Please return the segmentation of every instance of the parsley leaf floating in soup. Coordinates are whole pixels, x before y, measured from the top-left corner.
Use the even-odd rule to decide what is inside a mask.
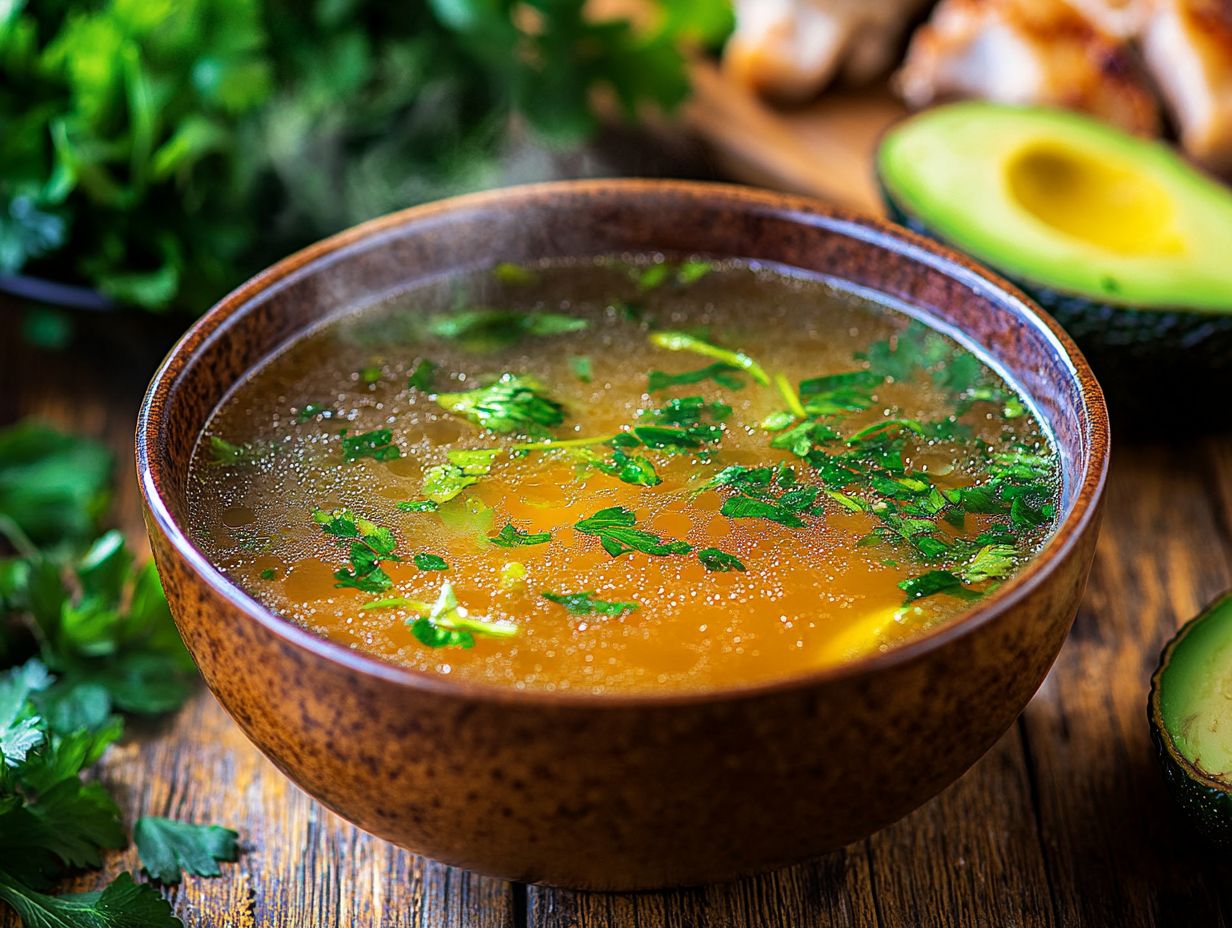
[[[341,313],[271,358],[230,394],[208,423],[192,461],[190,514],[197,545],[242,588],[280,616],[349,647],[422,672],[516,688],[614,692],[704,689],[778,679],[894,647],[948,621],[1014,577],[1048,540],[1061,513],[1057,451],[1029,403],[976,353],[900,310],[816,278],[689,256],[619,256],[488,267],[466,276],[424,283],[379,304]]]

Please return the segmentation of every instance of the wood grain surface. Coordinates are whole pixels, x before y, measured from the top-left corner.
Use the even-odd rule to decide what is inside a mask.
[[[631,896],[581,894],[487,880],[413,856],[352,828],[292,787],[245,739],[204,689],[177,715],[161,724],[135,728],[100,764],[100,775],[117,793],[130,822],[137,814],[167,815],[228,825],[242,832],[243,854],[218,880],[191,878],[171,893],[177,913],[191,926],[420,926],[424,928],[696,928],[821,928],[825,926],[1232,926],[1232,859],[1197,846],[1172,813],[1149,743],[1144,711],[1149,678],[1165,640],[1202,605],[1232,584],[1232,436],[1169,435],[1165,444],[1115,444],[1105,525],[1087,598],[1055,668],[1018,723],[962,780],[917,812],[873,837],[814,863],[728,885]],[[31,414],[103,438],[118,455],[116,519],[135,541],[143,541],[131,464],[131,436],[140,394],[175,324],[105,322],[84,326],[70,350],[54,353],[30,349],[17,338],[18,308],[0,305],[0,425]],[[132,849],[109,858],[106,876],[138,866]],[[95,888],[105,875],[88,872],[72,888]],[[2,928],[16,924],[9,913],[0,913]]]

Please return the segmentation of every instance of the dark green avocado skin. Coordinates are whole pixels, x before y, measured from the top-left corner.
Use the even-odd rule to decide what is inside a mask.
[[[1209,607],[1179,630],[1162,652],[1160,663],[1152,678],[1151,689],[1147,704],[1147,715],[1153,742],[1156,748],[1167,788],[1173,800],[1196,830],[1216,847],[1232,849],[1232,791],[1212,787],[1192,776],[1192,771],[1179,759],[1159,715],[1159,689],[1163,673],[1177,645],[1190,629],[1216,608],[1226,607],[1226,597]]]
[[[1226,427],[1232,424],[1232,406],[1225,410],[1209,401],[1209,391],[1217,389],[1222,396],[1232,372],[1232,313],[1214,313],[1182,308],[1137,309],[1121,304],[1094,300],[1010,275],[994,267],[1061,324],[1083,350],[1108,398],[1119,431],[1147,431],[1151,414],[1167,410],[1170,421]],[[882,183],[881,194],[891,219],[907,228],[961,251],[958,247],[933,232],[926,222],[904,210]],[[1232,274],[1232,254],[1228,265]]]

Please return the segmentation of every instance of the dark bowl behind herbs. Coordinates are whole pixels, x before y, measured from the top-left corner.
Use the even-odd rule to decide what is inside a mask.
[[[212,690],[251,739],[293,780],[336,812],[370,832],[447,863],[506,878],[597,889],[622,890],[709,882],[807,859],[860,839],[915,809],[962,774],[1006,731],[1046,675],[1073,620],[1092,559],[1108,452],[1107,419],[1099,387],[1068,337],[1007,284],[953,252],[890,225],[829,210],[811,201],[730,187],[664,182],[606,182],[533,186],[447,201],[382,218],[318,244],[280,263],[227,297],[186,335],[155,377],[140,415],[137,437],[138,470],[153,546],[181,632]],[[471,685],[386,664],[315,636],[264,609],[220,573],[190,541],[183,523],[189,456],[207,419],[225,393],[274,350],[345,305],[462,268],[629,251],[753,259],[827,274],[904,300],[926,319],[958,333],[1019,384],[1058,444],[1064,479],[1058,532],[1022,571],[954,621],[892,651],[783,681],[699,693],[587,695]]]

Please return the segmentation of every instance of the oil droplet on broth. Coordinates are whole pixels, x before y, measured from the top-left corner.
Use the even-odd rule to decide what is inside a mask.
[[[234,464],[214,464],[204,439],[194,455],[190,514],[197,541],[231,578],[271,610],[344,645],[420,670],[509,686],[594,692],[703,689],[782,678],[889,648],[959,614],[969,601],[943,592],[906,604],[902,583],[958,561],[923,557],[904,527],[895,544],[884,509],[853,511],[825,490],[876,503],[884,497],[842,483],[821,457],[805,458],[769,444],[776,435],[759,424],[785,407],[784,398],[743,371],[730,369],[650,393],[650,371],[678,375],[705,369],[714,358],[656,347],[647,336],[656,328],[676,328],[747,354],[791,383],[900,363],[913,333],[906,315],[816,279],[726,262],[688,285],[674,280],[645,292],[634,281],[646,258],[556,263],[533,267],[531,281],[502,282],[486,274],[425,285],[380,305],[344,315],[295,343],[254,372],[213,416],[205,432],[239,446],[272,450]],[[1034,416],[1003,417],[996,399],[955,406],[983,388],[991,396],[1013,395],[991,370],[977,364],[966,392],[953,389],[954,369],[938,364],[878,383],[867,402],[816,417],[847,438],[891,420],[958,424],[925,436],[900,425],[906,474],[944,495],[983,481],[988,461],[1014,447],[1053,452]],[[508,454],[526,436],[494,434],[446,410],[407,379],[425,359],[435,364],[434,390],[470,391],[507,373],[531,376],[567,413],[552,439],[599,437],[648,423],[638,414],[693,395],[729,406],[719,443],[676,454],[641,446],[627,452],[650,460],[661,482],[653,487],[627,483],[592,466],[613,453],[611,446]],[[796,486],[817,487],[816,499],[797,513],[800,526],[721,513],[732,488],[703,489],[724,467],[791,467]],[[380,593],[337,587],[336,572],[350,567],[349,544],[325,535],[311,514],[344,508],[393,532],[400,560],[381,563],[392,584]],[[948,497],[882,484],[893,512],[936,523],[928,533],[969,558],[996,540],[1009,515],[971,510],[950,522],[927,508],[954,515]],[[473,648],[427,647],[408,628],[437,597],[447,580],[471,616],[518,625],[512,638],[476,637]],[[397,503],[422,499],[425,474],[455,449],[505,448],[486,475],[435,510],[402,511]],[[459,307],[491,307],[584,321],[544,335],[526,326],[459,339],[432,334],[424,319],[446,318]],[[692,546],[691,553],[655,556],[635,551],[614,557],[576,522],[617,505],[635,513],[637,529]],[[399,457],[345,461],[340,431],[352,436],[387,428]],[[639,606],[619,614],[577,614],[541,595],[546,591]],[[1046,540],[1053,523],[1048,518],[1013,535],[1020,563]],[[509,522],[525,533],[551,533],[548,543],[505,548],[488,541]],[[697,552],[713,547],[737,560],[743,569],[707,570]],[[331,416],[298,419],[292,411],[312,402]],[[420,569],[417,553],[442,558],[447,570]],[[986,590],[1000,577],[963,583],[971,596]],[[943,343],[952,358],[966,352],[932,332],[930,350]],[[572,359],[589,358],[590,381],[579,380]],[[358,375],[380,356],[371,384]],[[771,486],[768,499],[777,500],[793,486]],[[385,608],[363,608],[382,597],[397,601]]]

